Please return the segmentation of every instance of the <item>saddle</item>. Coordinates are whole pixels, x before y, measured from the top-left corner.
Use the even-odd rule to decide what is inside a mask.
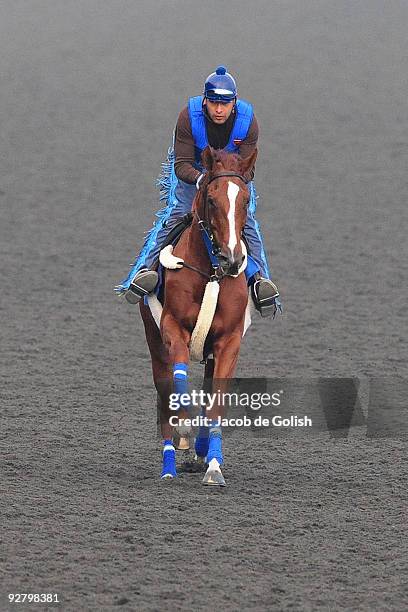
[[[170,245],[174,246],[177,244],[185,230],[191,225],[193,218],[193,214],[190,212],[180,217],[177,218],[172,228],[163,243],[162,249]],[[163,305],[164,293],[164,271],[163,267],[160,263],[158,257],[151,267],[158,272],[159,279],[154,293]]]
[[[171,245],[175,246],[179,240],[183,232],[191,225],[193,218],[193,213],[189,212],[181,217],[178,217],[175,222],[174,227],[170,231],[168,235],[163,243],[162,248],[163,249],[167,246]],[[152,267],[156,266],[155,270],[159,264],[158,258],[154,263]]]

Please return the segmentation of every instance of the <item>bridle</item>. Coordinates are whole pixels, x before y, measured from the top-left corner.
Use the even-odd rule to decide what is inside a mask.
[[[224,171],[212,176],[200,186],[200,191],[202,191],[202,196],[204,203],[204,213],[201,219],[196,209],[195,214],[199,227],[203,233],[204,241],[206,244],[208,252],[213,268],[213,274],[210,275],[184,262],[184,267],[188,268],[195,271],[212,280],[220,281],[226,274],[222,271],[217,257],[220,252],[220,248],[216,241],[210,219],[209,214],[209,207],[207,195],[208,186],[216,179],[224,177],[234,177],[240,179],[245,185],[249,182],[244,176],[238,173],[230,171]]]
[[[197,211],[195,212],[199,226],[208,236],[213,248],[213,252],[215,256],[219,254],[220,248],[215,239],[209,216],[209,207],[207,193],[208,186],[216,179],[224,177],[234,177],[239,179],[246,184],[249,182],[244,176],[238,173],[230,171],[224,171],[226,172],[221,172],[210,177],[209,180],[204,183],[202,187],[203,191],[204,209],[204,218],[201,220]]]

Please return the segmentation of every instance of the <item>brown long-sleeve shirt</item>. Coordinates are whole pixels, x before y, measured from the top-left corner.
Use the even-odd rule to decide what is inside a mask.
[[[180,113],[176,126],[175,143],[175,172],[177,177],[183,181],[190,184],[194,184],[201,173],[194,167],[195,159],[195,148],[188,108],[186,106]],[[218,125],[213,122],[205,112],[205,118],[208,141],[213,148],[220,149],[224,148],[228,143],[235,119],[235,113],[232,113],[224,124]],[[239,147],[239,155],[244,158],[249,156],[256,147],[258,138],[258,124],[255,115],[254,115],[246,137],[241,143]],[[254,169],[248,178],[252,181],[254,174]]]

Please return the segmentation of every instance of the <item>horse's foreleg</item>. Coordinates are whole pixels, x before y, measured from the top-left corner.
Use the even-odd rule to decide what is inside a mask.
[[[228,391],[228,379],[232,377],[234,373],[238,359],[241,340],[241,333],[237,333],[219,338],[214,344],[214,379],[212,389],[215,398],[216,397]],[[214,404],[207,413],[209,423],[208,450],[207,456],[208,468],[203,480],[203,484],[208,485],[212,485],[225,486],[225,481],[220,467],[223,463],[222,442],[222,434],[220,420],[224,413],[222,403],[214,402]]]
[[[208,427],[203,424],[199,428],[198,434],[195,441],[196,461],[203,463],[208,453],[209,437]],[[205,365],[205,368],[203,384],[203,390],[205,394],[212,392],[212,384],[214,372],[214,358],[208,358]],[[204,406],[201,416],[206,417],[206,411]]]

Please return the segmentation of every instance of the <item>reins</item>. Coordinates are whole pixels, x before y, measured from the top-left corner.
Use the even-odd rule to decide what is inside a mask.
[[[211,275],[189,264],[187,264],[184,260],[183,265],[184,266],[182,267],[187,268],[198,273],[202,275],[208,279],[211,279]]]

